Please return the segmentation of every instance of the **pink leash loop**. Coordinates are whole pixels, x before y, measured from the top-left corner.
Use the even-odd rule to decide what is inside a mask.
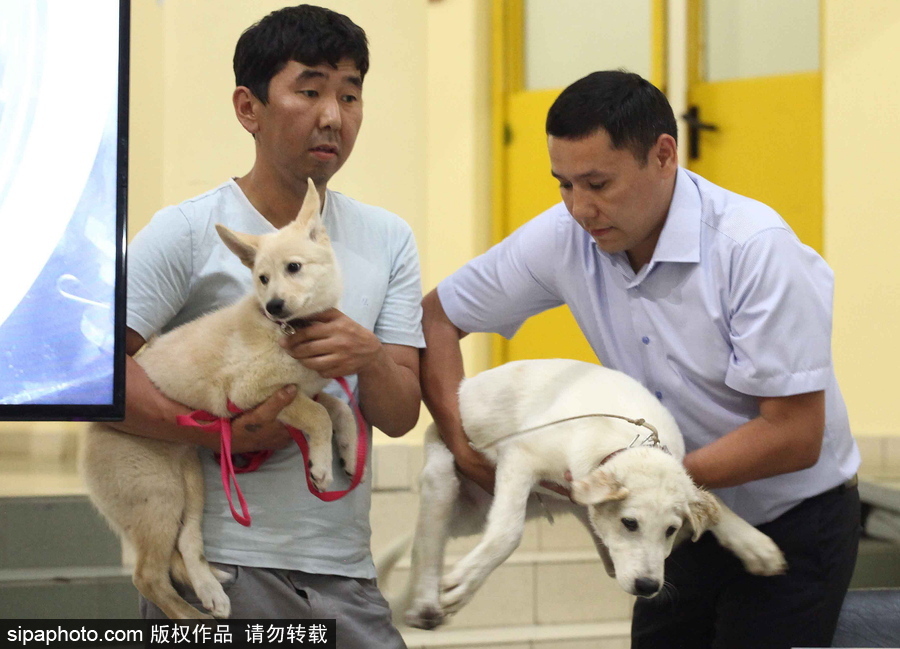
[[[233,516],[236,521],[248,528],[251,524],[251,517],[247,505],[236,478],[237,473],[254,471],[267,459],[271,456],[272,451],[262,451],[245,454],[250,456],[250,465],[235,470],[231,451],[232,431],[230,417],[218,417],[206,411],[196,410],[187,415],[176,416],[176,424],[200,428],[206,432],[220,434],[220,447],[219,460],[223,488]],[[303,457],[307,483],[309,492],[324,502],[332,502],[345,496],[360,484],[365,468],[368,450],[368,438],[366,425],[362,414],[346,379],[341,377],[335,379],[348,397],[357,425],[358,441],[357,446],[356,469],[347,490],[323,492],[318,491],[312,481],[309,469],[309,447],[305,436],[301,430],[288,426],[288,430],[300,450]],[[231,485],[232,481],[243,513],[238,513],[233,504]],[[227,406],[229,411],[236,415],[243,412],[229,400]]]
[[[223,487],[234,519],[242,525],[249,527],[252,523],[247,504],[237,481],[231,453],[232,432],[231,427],[231,419],[226,417],[218,417],[206,411],[198,410],[186,415],[180,415],[175,418],[178,425],[197,427],[207,432],[220,434],[220,451],[219,462]],[[233,504],[231,485],[232,481],[243,513],[238,513]],[[229,401],[227,407],[234,415],[243,412]]]

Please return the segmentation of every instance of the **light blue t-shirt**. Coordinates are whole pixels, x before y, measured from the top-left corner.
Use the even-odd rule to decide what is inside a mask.
[[[309,493],[300,451],[295,447],[277,452],[255,472],[237,475],[250,510],[253,525],[248,529],[234,521],[223,492],[219,470],[211,451],[201,450],[205,476],[206,502],[202,526],[208,560],[248,566],[299,570],[312,573],[371,578],[375,575],[370,553],[371,454],[365,481],[346,497],[326,504]],[[174,207],[163,208],[137,235],[128,250],[128,326],[146,339],[236,301],[252,289],[251,272],[223,244],[214,227],[217,222],[239,232],[262,235],[276,229],[257,211],[232,179],[217,188]],[[419,263],[413,233],[405,221],[385,210],[363,204],[339,193],[327,191],[323,219],[341,269],[344,290],[340,310],[376,334],[383,343],[424,347],[421,325],[421,289]],[[329,490],[343,490],[349,484],[335,458],[334,481]],[[347,398],[334,381],[325,390],[343,400]],[[356,376],[347,377],[355,393]]]
[[[831,347],[833,273],[817,252],[802,244],[780,216],[765,205],[716,186],[693,173],[680,168],[667,218],[651,260],[636,275],[625,253],[605,254],[560,203],[543,213],[439,284],[438,291],[444,310],[455,325],[466,332],[491,331],[510,338],[529,316],[566,303],[602,364],[634,376],[666,405],[677,421],[690,451],[712,442],[759,415],[757,397],[782,396],[826,390],[826,429],[820,458],[813,468],[715,491],[736,512],[754,525],[769,521],[805,499],[840,484],[854,474],[861,462],[832,366]]]

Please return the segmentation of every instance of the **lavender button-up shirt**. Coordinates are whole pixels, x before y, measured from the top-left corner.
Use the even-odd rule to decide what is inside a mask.
[[[840,484],[856,472],[860,460],[831,363],[833,273],[818,253],[801,243],[781,217],[767,206],[723,189],[686,170],[680,168],[667,218],[651,261],[635,274],[625,253],[609,254],[602,252],[561,203],[549,209],[442,282],[437,289],[446,314],[457,327],[468,332],[496,332],[510,338],[530,315],[567,303],[601,363],[635,377],[667,406],[678,422],[689,452],[730,432],[759,414],[757,397],[782,396],[826,390],[826,431],[818,464],[808,469],[715,491],[736,512],[754,525],[770,521],[805,499]]]

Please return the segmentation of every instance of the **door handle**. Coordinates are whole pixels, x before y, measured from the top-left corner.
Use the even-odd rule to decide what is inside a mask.
[[[714,132],[719,130],[716,124],[702,122],[699,117],[699,106],[694,105],[689,107],[688,111],[681,116],[688,126],[689,159],[694,160],[700,158],[700,132],[705,130]]]

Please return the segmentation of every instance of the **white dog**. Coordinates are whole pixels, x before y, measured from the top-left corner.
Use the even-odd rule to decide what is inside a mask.
[[[461,416],[470,444],[496,465],[495,494],[492,498],[456,471],[453,458],[432,427],[427,434],[418,519],[412,554],[411,603],[405,617],[408,625],[427,629],[439,626],[447,615],[461,610],[487,578],[520,544],[525,519],[543,513],[532,491],[541,480],[571,486],[572,499],[587,510],[560,498],[546,498],[542,508],[556,511],[571,510],[589,527],[607,571],[627,593],[647,597],[657,595],[664,582],[664,561],[677,541],[692,535],[695,541],[707,528],[755,574],[772,575],[787,569],[783,556],[773,541],[733,513],[713,495],[695,486],[683,467],[684,442],[672,415],[639,382],[615,370],[571,360],[515,361],[464,381],[459,390]],[[447,536],[474,535],[484,529],[480,543],[441,578]]]
[[[319,196],[311,181],[302,208],[296,220],[275,233],[259,236],[237,233],[216,225],[223,242],[253,271],[255,291],[232,306],[215,311],[152,340],[136,358],[156,386],[171,399],[221,417],[231,417],[227,405],[229,400],[242,410],[253,408],[286,384],[297,384],[298,396],[279,414],[279,421],[304,431],[310,438],[310,474],[317,489],[324,490],[332,481],[332,428],[346,471],[352,475],[356,467],[356,429],[352,412],[344,402],[321,392],[329,381],[295,361],[278,343],[284,322],[291,323],[336,306],[342,293],[337,263],[319,213]],[[133,580],[138,590],[172,619],[209,618],[185,601],[174,589],[169,576],[192,587],[202,603],[215,617],[229,617],[231,604],[203,554],[201,525],[204,497],[200,461],[194,446],[124,434],[100,423],[90,426],[82,449],[81,470],[93,502],[117,532],[131,542],[137,554]]]

